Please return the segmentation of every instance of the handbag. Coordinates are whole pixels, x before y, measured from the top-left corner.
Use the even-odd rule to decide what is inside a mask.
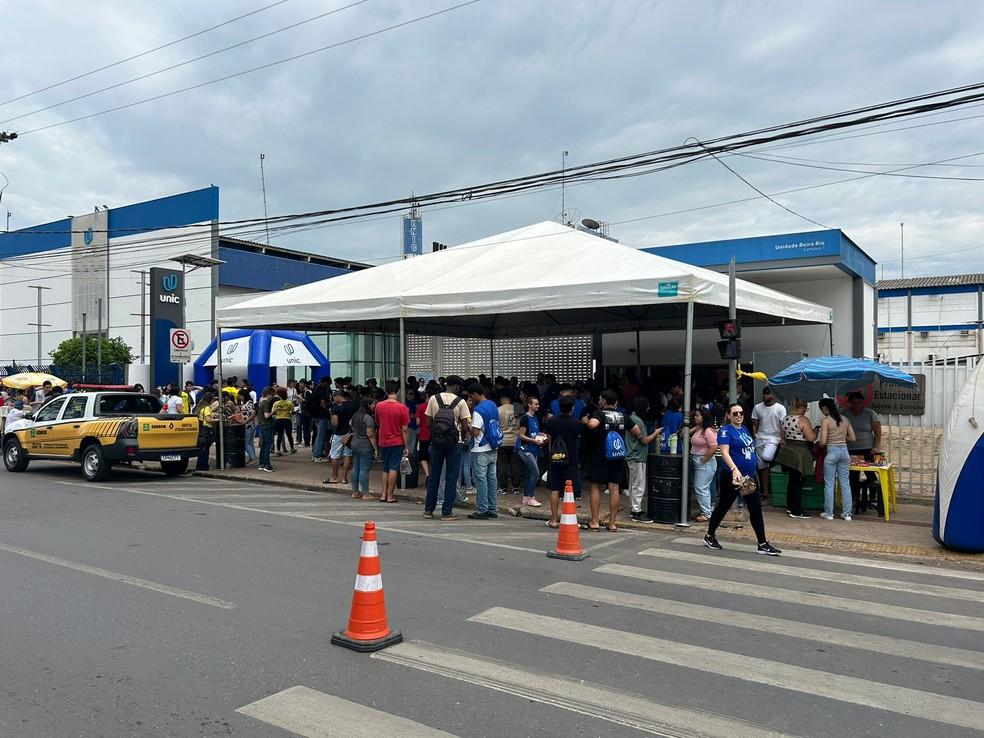
[[[745,475],[736,483],[733,484],[743,497],[753,494],[757,489],[757,484],[753,476]]]

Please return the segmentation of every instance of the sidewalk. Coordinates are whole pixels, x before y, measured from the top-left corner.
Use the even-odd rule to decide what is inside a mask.
[[[870,512],[856,516],[852,522],[822,520],[818,516],[805,520],[791,520],[783,510],[765,506],[765,522],[769,540],[775,544],[798,548],[822,549],[834,553],[917,558],[932,562],[960,562],[970,568],[984,569],[984,555],[964,554],[946,550],[935,542],[931,534],[933,507],[928,505],[900,503],[889,523]],[[196,472],[200,476],[249,481],[295,488],[351,494],[348,485],[326,485],[322,482],[331,476],[331,464],[311,462],[309,448],[298,447],[298,454],[272,458],[273,473],[258,471],[255,466],[222,471]],[[681,528],[671,525],[635,522],[629,519],[628,499],[624,498],[618,522],[620,528],[666,534],[676,537],[688,536],[701,537],[705,531],[705,524],[695,523],[689,527]],[[522,506],[522,495],[505,494],[498,497],[499,511],[536,520],[547,520],[549,516],[549,494],[542,486],[537,488],[536,496],[543,506],[538,508]],[[731,510],[717,535],[726,545],[727,541],[754,541],[754,535],[743,511]],[[398,498],[423,504],[426,490],[421,486],[415,489],[397,490]],[[381,487],[381,475],[377,464],[370,473],[370,491],[377,494]],[[579,517],[588,517],[587,487],[578,506]],[[607,498],[603,495],[601,505],[603,521],[607,513]],[[469,495],[468,503],[457,507],[474,508],[474,497]]]

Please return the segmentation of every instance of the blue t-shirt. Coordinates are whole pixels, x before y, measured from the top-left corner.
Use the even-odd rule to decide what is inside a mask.
[[[736,428],[729,424],[721,427],[718,433],[718,446],[729,446],[729,452],[732,460],[743,476],[755,476],[757,465],[753,438],[745,427]]]
[[[683,416],[681,412],[677,411],[668,411],[664,413],[662,421],[663,425],[661,452],[669,453],[669,438],[681,429],[683,422]]]
[[[575,398],[571,415],[574,419],[578,420],[583,416],[585,405],[582,399]],[[549,408],[551,415],[557,416],[561,415],[558,398],[551,401]]]

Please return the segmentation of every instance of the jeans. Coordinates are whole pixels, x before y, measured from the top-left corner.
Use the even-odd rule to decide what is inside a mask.
[[[253,462],[256,458],[256,450],[254,441],[256,433],[256,425],[251,426],[246,426],[245,431],[245,449],[248,460]]]
[[[354,493],[360,491],[364,494],[369,494],[369,474],[372,462],[373,451],[371,446],[363,447],[353,447],[352,466],[350,478],[351,488]]]
[[[442,507],[442,516],[449,516],[452,512],[457,492],[456,486],[462,462],[463,444],[456,444],[449,449],[440,448],[432,443],[430,450],[431,473],[428,479],[427,493],[425,504],[425,512],[433,513],[436,507],[438,495],[438,488],[441,481],[441,470],[445,470],[444,493]]]
[[[312,417],[303,412],[298,415],[299,423],[297,439],[305,445],[310,445],[311,441],[311,433]]]
[[[497,513],[497,481],[496,468],[497,454],[495,450],[480,452],[470,452],[476,488],[476,505],[478,513]]]
[[[199,443],[198,448],[198,456],[196,462],[196,471],[204,471],[209,469],[209,456],[212,443],[211,441],[206,443]]]
[[[628,461],[627,463],[629,484],[628,491],[632,513],[641,513],[642,509],[642,500],[645,495],[646,483],[646,461]]]
[[[692,454],[691,457],[694,470],[694,486],[698,504],[703,515],[709,517],[711,513],[711,489],[714,482],[717,470],[717,460],[713,457],[705,464],[700,462],[704,454]]]
[[[465,490],[475,487],[474,477],[472,471],[472,463],[470,450],[469,448],[470,444],[458,444],[462,451],[460,471],[458,482],[460,489]]]
[[[538,457],[526,451],[516,450],[517,453],[524,467],[524,497],[530,497],[534,496],[535,488],[540,475],[538,463]]]
[[[260,426],[260,442],[259,461],[258,465],[262,467],[271,467],[270,456],[274,442],[274,429],[272,424],[265,426]]]
[[[329,418],[314,418],[313,422],[315,435],[312,450],[312,458],[317,459],[325,455],[325,450],[329,424]]]
[[[835,491],[835,480],[840,481],[842,505],[841,503],[842,515],[851,515],[853,511],[852,496],[849,477],[850,455],[846,445],[828,446],[824,462],[824,514],[833,515]]]

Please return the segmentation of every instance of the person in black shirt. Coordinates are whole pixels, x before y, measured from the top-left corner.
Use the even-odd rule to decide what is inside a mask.
[[[591,519],[586,528],[593,531],[600,531],[600,497],[602,485],[606,485],[609,493],[609,519],[607,525],[609,531],[616,532],[620,500],[620,488],[625,472],[625,433],[633,430],[636,426],[618,406],[618,396],[613,390],[607,389],[600,394],[597,411],[585,417],[586,427],[594,434],[591,443],[591,459],[588,475],[591,485],[590,501]],[[610,458],[606,448],[610,445],[619,446],[621,455]],[[609,434],[613,434],[613,443],[609,443]]]
[[[549,438],[546,453],[549,473],[551,517],[547,524],[551,528],[559,527],[559,510],[560,494],[568,480],[574,482],[577,476],[578,454],[578,444],[583,425],[581,421],[572,417],[575,400],[570,396],[561,396],[558,401],[560,414],[551,416],[544,422],[543,430]]]
[[[316,388],[312,391],[312,395],[310,399],[308,413],[313,420],[314,436],[312,446],[312,462],[322,462],[326,460],[328,447],[327,443],[330,432],[329,421],[329,407],[331,396],[331,378],[323,377]]]
[[[335,390],[333,398],[334,402],[330,407],[331,426],[333,433],[330,450],[331,478],[325,481],[326,484],[348,484],[353,453],[351,448],[342,444],[342,437],[351,432],[350,420],[358,409],[361,401],[350,397],[349,393],[343,390]],[[341,478],[339,478],[339,464],[341,460]]]

